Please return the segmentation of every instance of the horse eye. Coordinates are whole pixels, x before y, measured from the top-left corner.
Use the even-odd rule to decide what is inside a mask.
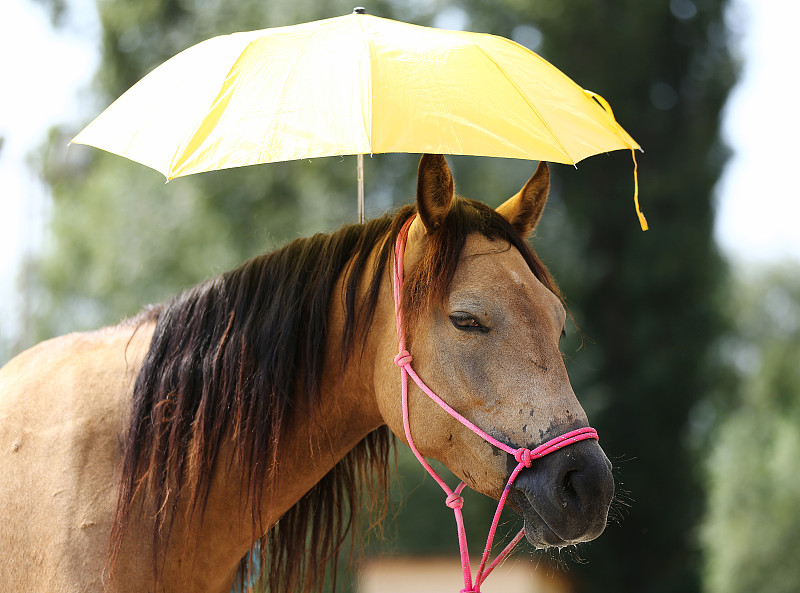
[[[489,331],[485,327],[478,322],[475,318],[467,314],[452,314],[450,319],[454,326],[458,329],[466,331]]]

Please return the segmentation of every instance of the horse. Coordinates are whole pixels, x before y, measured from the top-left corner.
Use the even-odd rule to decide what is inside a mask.
[[[385,493],[392,442],[409,443],[403,425],[397,363],[397,332],[391,273],[395,241],[408,219],[400,303],[407,350],[413,354],[415,371],[454,409],[495,439],[512,447],[534,447],[564,432],[588,426],[588,420],[571,387],[559,348],[567,311],[555,282],[526,240],[542,216],[551,182],[544,162],[521,190],[496,210],[455,194],[452,175],[443,155],[423,155],[419,166],[416,203],[368,222],[293,241],[114,326],[48,340],[11,359],[0,371],[0,583],[4,592],[167,592],[218,593],[264,584],[274,591],[320,591],[354,530],[363,494]],[[596,440],[584,440],[538,460],[520,472],[510,491],[511,506],[524,518],[525,537],[536,548],[561,547],[594,539],[604,531],[614,488],[610,462]],[[498,500],[516,463],[512,456],[468,430],[412,384],[408,389],[409,427],[420,454],[440,461],[471,488]]]

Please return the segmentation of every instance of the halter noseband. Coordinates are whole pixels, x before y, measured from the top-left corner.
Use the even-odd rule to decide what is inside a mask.
[[[412,356],[407,350],[400,302],[403,279],[403,259],[408,232],[415,215],[412,215],[403,226],[397,238],[393,274],[393,286],[399,351],[394,361],[401,371],[403,425],[408,444],[419,462],[437,482],[446,494],[445,504],[454,511],[457,527],[464,583],[461,593],[480,593],[480,587],[494,568],[509,554],[524,535],[524,528],[515,536],[507,547],[486,567],[499,519],[513,483],[520,472],[531,465],[534,460],[579,441],[598,438],[596,430],[589,427],[576,429],[554,438],[531,450],[523,447],[515,449],[499,441],[476,426],[457,412],[438,396],[420,379],[411,366]],[[467,485],[462,481],[453,491],[433,469],[416,447],[411,434],[408,401],[408,380],[409,376],[423,392],[455,419],[491,444],[513,456],[518,465],[512,472],[500,498],[490,529],[478,571],[473,582],[462,512],[463,500],[461,493]]]

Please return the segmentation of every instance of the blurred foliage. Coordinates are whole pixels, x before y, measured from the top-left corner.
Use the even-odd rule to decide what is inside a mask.
[[[705,500],[696,458],[706,425],[696,428],[697,411],[725,378],[715,344],[726,328],[721,305],[728,271],[712,240],[712,191],[728,153],[718,138],[720,111],[735,75],[723,18],[727,0],[608,0],[462,1],[448,5],[407,0],[365,2],[368,13],[423,24],[451,24],[510,37],[536,50],[584,86],[608,98],[620,122],[644,147],[639,170],[642,207],[653,229],[642,234],[632,206],[631,154],[620,152],[589,158],[576,168],[554,165],[552,198],[534,243],[562,286],[577,324],[564,344],[573,385],[616,468],[619,495],[613,523],[599,540],[573,551],[586,562],[568,564],[576,592],[691,593],[700,589],[701,558],[695,531]],[[36,263],[40,287],[35,299],[38,338],[110,322],[295,236],[331,229],[355,218],[355,158],[273,164],[181,178],[166,185],[158,174],[126,160],[82,147],[62,148],[83,121],[55,132],[38,159],[54,193],[52,241]],[[290,24],[349,13],[353,3],[304,0],[261,2],[250,0],[105,0],[98,4],[103,28],[102,61],[94,89],[101,106],[109,103],[149,70],[185,47],[216,34]],[[436,486],[403,453],[393,494],[404,502],[386,551],[457,555],[453,518]],[[450,159],[459,192],[496,206],[518,190],[535,168],[531,162],[461,157]],[[380,155],[366,161],[367,212],[378,213],[414,195],[417,155]],[[495,503],[475,494],[465,504],[473,553],[479,551]]]
[[[796,470],[800,459],[800,266],[794,264],[750,275],[730,292],[730,306],[735,325],[731,334],[722,342],[724,354],[740,374],[739,388],[731,396],[732,407],[724,416],[715,435],[707,465],[709,505],[701,536],[706,550],[705,580],[707,593],[794,593],[800,589],[800,476]]]

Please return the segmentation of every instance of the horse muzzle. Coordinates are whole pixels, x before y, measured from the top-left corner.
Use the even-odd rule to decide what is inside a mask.
[[[511,504],[524,517],[526,538],[536,548],[559,547],[592,540],[599,536],[606,526],[609,508],[614,495],[614,486],[611,463],[595,440],[586,440],[571,445],[537,460],[519,474],[510,493]]]

